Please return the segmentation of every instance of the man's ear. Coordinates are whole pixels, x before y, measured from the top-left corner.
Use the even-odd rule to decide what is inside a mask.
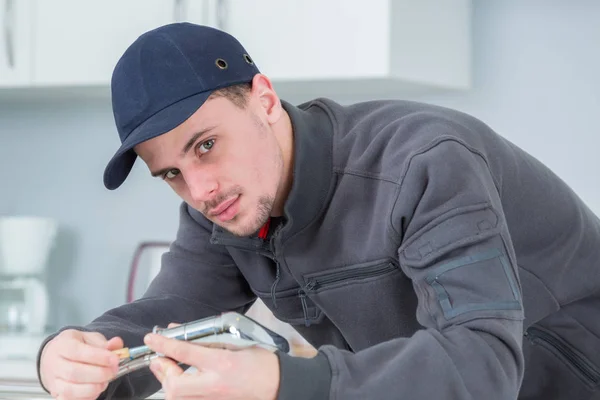
[[[272,83],[268,77],[262,74],[256,74],[252,81],[252,96],[257,99],[262,111],[266,118],[267,122],[271,125],[278,121],[280,119],[282,112],[282,108],[280,100],[273,87]]]

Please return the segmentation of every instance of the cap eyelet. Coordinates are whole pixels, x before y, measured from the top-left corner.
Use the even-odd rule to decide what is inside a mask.
[[[228,65],[227,63],[224,59],[220,58],[219,58],[217,59],[216,59],[215,63],[218,68],[223,69],[221,70],[227,69]]]
[[[254,64],[252,59],[251,58],[248,54],[244,54],[243,56],[245,61],[250,65],[253,65]]]

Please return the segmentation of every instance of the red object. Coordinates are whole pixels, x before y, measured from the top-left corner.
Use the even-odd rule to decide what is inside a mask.
[[[266,239],[268,234],[270,222],[270,217],[262,227],[259,232],[258,236],[262,239]]]

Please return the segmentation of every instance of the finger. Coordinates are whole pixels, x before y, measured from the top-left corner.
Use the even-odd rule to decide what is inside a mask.
[[[169,359],[162,357],[155,359],[151,361],[150,368],[162,385],[166,376],[177,376],[183,374],[184,372],[175,362]]]
[[[55,382],[56,387],[55,391],[59,394],[59,398],[70,399],[86,399],[91,398],[95,399],[101,393],[105,390],[107,385],[103,384],[76,384],[57,378]]]
[[[107,343],[105,347],[107,349],[112,351],[118,349],[120,349],[124,347],[124,343],[122,339],[119,337],[112,337]]]
[[[184,370],[174,361],[170,359],[164,357],[160,357],[153,360],[157,369],[167,376],[174,376],[183,374]]]
[[[205,365],[210,365],[217,361],[221,361],[224,351],[220,349],[212,349],[181,340],[169,338],[155,334],[147,334],[144,339],[145,344],[157,353],[163,354],[175,360],[200,369]]]
[[[96,332],[85,332],[82,336],[83,341],[87,344],[97,347],[105,347],[107,341],[105,337],[105,336],[100,333]]]
[[[166,375],[162,384],[163,389],[168,398],[198,398],[199,394],[204,398],[223,398],[223,387],[217,385],[217,376],[211,373],[193,374],[184,374],[178,375]]]
[[[153,362],[150,366],[149,368],[154,375],[161,384],[162,385],[164,381],[165,376],[160,366]]]
[[[87,344],[76,341],[70,341],[63,345],[59,352],[64,359],[76,362],[102,366],[111,367],[118,365],[119,359],[117,355],[106,349],[91,346]]]
[[[178,323],[172,323],[174,322],[168,324],[168,328],[172,328],[182,325]]]
[[[63,358],[59,358],[56,362],[55,367],[55,376],[65,381],[73,383],[106,383],[115,377],[118,370],[118,366],[113,367],[99,366],[84,363],[80,363],[69,361]]]

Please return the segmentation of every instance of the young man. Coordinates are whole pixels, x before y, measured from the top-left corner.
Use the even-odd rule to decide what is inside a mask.
[[[261,74],[240,43],[225,33],[206,27],[184,23],[165,26],[142,35],[125,53],[115,68],[112,84],[114,116],[122,144],[105,170],[104,183],[111,190],[121,185],[138,157],[182,198],[180,228],[161,270],[141,300],[108,311],[85,327],[66,327],[41,346],[39,364],[41,382],[49,392],[62,399],[146,397],[163,386],[168,398],[253,399],[537,399],[600,399],[599,305],[600,221],[568,187],[542,164],[471,116],[440,107],[403,101],[375,101],[343,106],[325,98],[294,106],[279,99],[267,77]],[[154,335],[145,336],[153,326],[195,320],[229,310],[245,312],[258,297],[282,320],[290,323],[320,351],[311,359],[258,349],[235,351],[207,348]],[[141,344],[143,339],[154,351],[167,355],[146,369],[108,383],[116,374],[117,359],[111,350]],[[196,367],[197,371],[186,375],[175,361]]]

